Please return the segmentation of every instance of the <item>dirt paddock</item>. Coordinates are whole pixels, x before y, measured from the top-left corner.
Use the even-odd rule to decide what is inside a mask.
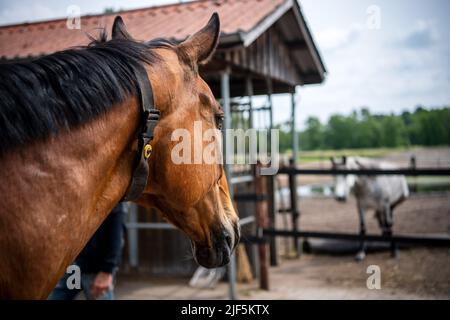
[[[311,239],[312,254],[304,254],[298,259],[287,259],[293,241],[277,238],[280,257],[280,266],[270,268],[270,291],[259,290],[257,281],[247,284],[238,284],[238,294],[240,299],[450,299],[450,248],[401,247],[398,258],[391,258],[388,246],[377,244],[370,244],[366,259],[362,262],[355,262],[354,256],[358,248],[355,242],[331,241]],[[450,193],[442,193],[415,194],[394,211],[394,234],[450,234]],[[195,289],[188,286],[189,278],[169,278],[141,277],[120,277],[117,287],[117,298],[122,299],[228,299],[228,284],[222,281],[215,289]],[[352,196],[347,203],[339,203],[330,198],[320,197],[316,198],[300,198],[299,205],[301,213],[300,224],[301,230],[344,232],[358,232],[359,224],[355,201]],[[394,152],[384,158],[401,166],[407,166],[411,155],[415,155],[418,167],[450,167],[450,148],[416,148],[408,151]],[[368,290],[366,283],[368,276],[366,272],[369,265],[376,265],[380,267],[381,275],[381,290]],[[298,181],[300,185],[332,182],[332,178],[324,176],[300,176]],[[369,234],[380,234],[376,219],[368,212],[366,219]],[[290,228],[290,216],[279,214],[276,223],[278,228]],[[307,164],[304,167],[329,167],[329,160],[321,163]],[[288,185],[285,177],[278,181],[282,187]]]
[[[313,254],[304,254],[298,259],[283,258],[285,247],[291,246],[285,239],[277,239],[281,255],[279,266],[270,268],[270,291],[259,290],[257,281],[247,284],[238,284],[239,299],[421,299],[450,299],[450,249],[446,248],[402,247],[398,258],[391,258],[387,246],[371,245],[366,259],[362,262],[356,262],[353,257],[357,249],[355,243],[311,240]],[[395,213],[395,234],[450,234],[450,194],[437,195],[414,196],[398,207]],[[139,276],[141,277],[120,277],[117,286],[117,299],[226,299],[228,295],[228,284],[222,281],[215,289],[201,289],[189,288],[187,278],[169,279]],[[336,203],[333,199],[323,198],[313,198],[300,200],[301,218],[301,227],[305,230],[324,230],[346,232],[358,232],[358,222],[355,203],[351,200],[344,204]],[[366,284],[368,276],[366,272],[369,265],[378,265],[381,271],[381,290],[368,290]],[[368,233],[379,233],[378,224],[371,213],[367,219]],[[284,223],[285,219],[280,215],[277,221],[278,227],[286,227]]]

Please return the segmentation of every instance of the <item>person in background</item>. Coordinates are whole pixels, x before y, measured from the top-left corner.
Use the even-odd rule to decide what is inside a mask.
[[[107,217],[79,255],[73,263],[80,268],[81,274],[81,289],[74,289],[68,288],[67,281],[71,274],[66,272],[48,298],[49,300],[73,300],[81,290],[88,300],[113,300],[115,279],[121,259],[124,240],[124,228],[126,209],[125,203],[119,203]]]

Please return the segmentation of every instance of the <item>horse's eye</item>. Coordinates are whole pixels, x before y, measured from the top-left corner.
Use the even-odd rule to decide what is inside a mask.
[[[222,130],[223,126],[224,115],[222,114],[218,114],[215,116],[216,120],[216,125],[219,130]]]

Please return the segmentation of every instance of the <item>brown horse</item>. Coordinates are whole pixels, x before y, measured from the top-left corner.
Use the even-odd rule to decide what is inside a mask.
[[[222,266],[226,264],[239,239],[238,219],[230,198],[226,179],[221,164],[174,164],[171,160],[171,150],[175,143],[171,138],[172,131],[182,127],[193,134],[193,121],[201,121],[203,130],[216,128],[222,113],[208,86],[199,76],[198,65],[206,61],[214,52],[219,37],[219,18],[215,13],[206,26],[179,45],[165,40],[156,40],[145,43],[132,40],[119,16],[114,22],[112,40],[100,39],[85,47],[68,50],[30,61],[0,65],[0,177],[0,298],[46,298],[59,279],[111,210],[125,194],[130,182],[137,155],[137,137],[142,115],[133,71],[137,63],[144,66],[152,86],[156,108],[161,111],[161,119],[155,130],[153,153],[149,159],[149,176],[144,193],[136,202],[141,206],[158,208],[167,219],[187,234],[192,240],[194,255],[199,264],[209,267]]]

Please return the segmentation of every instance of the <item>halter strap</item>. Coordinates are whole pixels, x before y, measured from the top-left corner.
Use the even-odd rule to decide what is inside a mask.
[[[138,156],[132,176],[130,184],[124,196],[121,201],[133,201],[138,199],[143,192],[147,184],[149,172],[148,158],[149,158],[152,152],[152,147],[150,143],[152,141],[154,134],[154,130],[158,123],[160,118],[160,112],[155,107],[152,87],[145,68],[140,64],[136,66],[135,73],[138,86],[138,92],[140,97],[141,113],[142,114],[140,126],[140,131],[138,137]]]

